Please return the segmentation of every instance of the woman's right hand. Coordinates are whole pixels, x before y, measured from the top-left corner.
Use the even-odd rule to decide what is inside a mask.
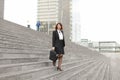
[[[52,50],[55,50],[55,47],[52,47]]]

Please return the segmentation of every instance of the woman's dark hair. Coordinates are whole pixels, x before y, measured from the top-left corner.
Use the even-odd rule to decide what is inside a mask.
[[[61,26],[61,30],[63,30],[63,27],[61,23],[57,23],[55,27],[55,30],[59,29],[57,27],[59,24]]]

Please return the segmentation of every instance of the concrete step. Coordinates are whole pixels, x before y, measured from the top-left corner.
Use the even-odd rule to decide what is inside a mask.
[[[44,41],[41,40],[43,39],[39,39],[37,42],[37,40],[33,42],[34,41],[28,40],[27,40],[19,38],[11,38],[11,36],[7,37],[6,35],[2,35],[2,37],[0,34],[0,43],[16,43],[17,45],[17,43],[25,45],[29,45],[33,46],[40,47],[40,44],[37,43],[42,43],[46,44],[42,46],[46,47],[44,46],[51,46],[48,44],[52,43],[46,40],[46,42]]]
[[[95,75],[98,74],[100,70],[102,70],[105,64],[103,61],[102,64],[101,63],[97,63],[96,66],[95,66],[93,68],[87,71],[86,69],[86,72],[80,73],[77,75],[73,77],[71,77],[71,79],[70,78],[68,80],[94,80],[90,78],[94,78]],[[100,65],[101,64],[101,65]]]
[[[20,43],[20,44],[29,44],[29,45],[33,45],[36,46],[38,43],[44,43],[47,44],[48,42],[44,42],[42,39],[39,38],[39,40],[34,41],[29,39],[29,40],[25,40],[24,38],[22,39],[22,38],[11,38],[11,36],[8,37],[9,36],[3,35],[2,36],[0,35],[0,41],[1,41],[1,44],[3,42],[3,43],[9,43],[9,42]],[[30,43],[31,43],[31,44]],[[35,44],[35,45],[34,44]],[[39,44],[40,45],[40,44]],[[43,45],[44,46],[44,45]]]
[[[0,26],[2,26],[0,28],[6,30],[12,31],[16,33],[21,33],[22,32],[29,35],[30,34],[35,35],[39,35],[41,36],[42,34],[46,34],[41,32],[40,33],[40,34],[39,33],[38,31],[33,30],[20,25],[13,23],[9,21],[4,20],[0,20],[1,24]],[[8,26],[9,24],[9,28]]]
[[[30,37],[31,33],[34,33],[34,34],[32,34],[33,35],[35,34],[35,31],[24,27],[22,26],[22,27],[18,25],[10,24],[9,27],[2,27],[5,26],[7,23],[6,24],[1,24],[1,28],[2,30],[7,30],[8,31],[8,30],[11,31],[12,33],[15,33],[21,35],[24,33],[25,35],[29,35]],[[13,28],[13,27],[15,27]],[[13,25],[13,26],[12,26]],[[33,31],[34,31],[34,32]]]
[[[34,57],[29,58],[31,57],[27,57],[25,58],[0,58],[0,65],[7,64],[11,64],[20,63],[33,62],[34,62],[40,61],[43,60],[41,61],[48,60],[48,57],[44,58]]]
[[[40,38],[38,39],[40,40],[37,39],[33,41],[32,39],[31,41],[32,37],[31,39],[27,38],[28,39],[22,38],[24,39],[19,38],[15,38],[17,37],[11,39],[11,35],[10,34],[8,38],[7,36],[9,35],[5,36],[7,35],[4,35],[0,36],[0,43],[7,43],[5,44],[10,43],[8,44],[13,43],[13,44],[17,43],[15,44],[19,43],[25,45],[25,44],[29,45],[33,46],[31,45],[35,46],[39,46],[40,48],[40,44],[38,43],[44,43],[43,47],[47,46],[51,46],[48,44],[52,43],[46,40],[46,42]]]
[[[89,67],[85,69],[83,70],[85,71],[79,70],[77,72],[72,74],[72,75],[65,79],[68,80],[88,80],[86,78],[87,76],[92,74],[93,76],[93,72],[99,70],[97,69],[101,67],[100,66],[104,65],[104,62],[102,61],[100,61],[95,64],[91,66],[93,67],[89,68]]]
[[[12,30],[16,31],[16,32],[21,32],[16,30],[26,31],[27,32],[27,31],[33,32],[35,34],[36,32],[33,31],[31,30],[29,30],[25,28],[20,26],[20,29],[19,29],[19,27],[16,27],[16,25],[12,24],[10,22],[7,21],[1,21],[8,24],[7,24],[14,25],[14,26],[10,26],[15,28],[12,28]],[[88,48],[83,47],[79,46],[72,43],[71,45],[73,46],[74,45],[75,46],[75,48],[77,47],[77,48],[79,48],[79,49],[85,49],[85,50],[83,50],[84,53],[86,51],[87,54]],[[5,27],[7,28],[6,30],[9,30],[8,28],[10,28],[11,29],[10,27],[6,27],[6,26]],[[91,50],[88,51],[91,52]],[[3,27],[3,28],[5,28]],[[36,36],[34,35],[34,36]],[[18,26],[18,25],[17,26]],[[16,29],[17,28],[17,29]],[[14,29],[15,29],[15,30]],[[27,30],[27,31],[26,30]],[[42,36],[43,37],[43,36]],[[46,39],[47,40],[47,39]]]
[[[73,53],[75,53],[76,56],[76,58],[79,58],[79,56],[81,56],[83,54],[89,56],[89,57],[93,57],[97,59],[104,59],[105,61],[108,60],[109,63],[109,58],[106,57],[104,55],[98,54],[97,53],[92,53],[92,51],[88,51],[89,52],[81,51],[80,49],[78,50],[69,49],[69,46],[67,46],[67,48],[68,50],[67,51],[70,51],[71,52],[71,55],[74,55]],[[65,49],[66,50],[66,49]],[[80,51],[79,51],[80,50]],[[87,51],[87,50],[86,51]]]
[[[79,52],[77,50],[75,51]],[[70,50],[70,49],[69,48],[69,50]],[[89,50],[89,52],[90,52],[90,51]],[[78,54],[79,54],[80,53],[78,53]],[[85,54],[86,54],[86,53],[85,52]]]
[[[0,65],[0,76],[2,74],[9,73],[13,72],[22,71],[30,70],[39,68],[44,67],[52,66],[52,62],[48,61],[43,60],[45,61],[33,62],[20,63],[14,64]]]
[[[6,33],[10,32],[12,34],[22,36],[33,37],[35,36],[31,36],[31,33],[24,31],[26,30],[16,29],[16,30],[11,28],[9,29],[1,28],[2,32],[6,32]],[[25,29],[25,28],[24,27],[24,29]]]
[[[0,74],[13,72],[22,71],[35,69],[45,67],[52,66],[52,62],[49,60],[47,60],[45,61],[34,62],[22,63],[12,64],[0,65]],[[64,64],[70,62],[74,63],[72,62],[76,63],[80,61],[87,61],[87,59],[84,60],[82,59],[77,60],[79,59],[74,59],[72,60],[64,60],[63,62]],[[4,70],[4,71],[3,72],[3,70]]]
[[[107,63],[104,68],[104,69],[101,70],[98,77],[93,80],[99,79],[97,80],[104,80],[105,75],[106,77],[105,73],[107,69],[108,65]]]
[[[56,71],[56,68],[52,66],[53,67],[47,67],[36,69],[25,71],[16,72],[12,73],[4,74],[0,75],[0,79],[5,80],[36,80],[34,79],[39,78],[46,75],[50,75],[53,71],[54,72],[58,73],[58,71]],[[87,60],[89,61],[81,61],[76,63],[72,62],[70,63],[64,64],[62,65],[66,70],[68,67],[72,67],[75,66],[73,67],[77,66],[81,66],[79,65],[83,66],[87,65],[94,62],[95,61],[90,60],[92,61]]]
[[[48,49],[50,47],[41,47],[43,46],[39,47],[31,46],[27,45],[15,44],[16,43],[11,44],[13,43],[7,44],[9,43],[5,44],[7,43],[0,43],[0,48],[15,48],[20,49],[18,48],[23,49],[30,49],[35,50],[44,49]]]
[[[101,74],[100,73],[101,70],[105,70],[104,66],[107,64],[104,63],[101,65],[95,70],[90,73],[86,74],[88,75],[83,76],[83,79],[85,80],[89,80],[87,79],[91,80],[95,80],[96,79],[96,74]],[[97,75],[98,76],[100,75]]]
[[[25,53],[26,52],[20,53],[15,52],[17,53],[10,53],[0,52],[0,58],[20,58],[33,57],[40,57],[38,58],[48,57],[50,55],[48,53],[50,52],[45,53],[47,52],[42,52],[30,53],[31,52]]]
[[[48,60],[48,57],[51,46],[51,40],[52,35],[46,35],[45,33],[37,32],[33,30],[29,29],[17,24],[12,23],[8,21],[2,20],[0,18],[0,75],[0,80],[39,80],[43,79],[48,80],[60,80],[69,79],[71,75],[72,76],[71,80],[79,80],[79,79],[84,80],[99,80],[103,79],[106,80],[110,80],[110,69],[108,65],[109,60],[107,60],[107,58],[97,52],[91,50],[85,47],[81,46],[78,45],[69,41],[66,42],[66,47],[65,52],[67,56],[63,56],[67,58],[64,59],[89,59],[85,61],[84,60],[68,61],[64,62],[62,66],[64,70],[65,71],[59,72],[61,71],[56,71],[56,67],[51,66],[51,62],[45,60]],[[78,79],[77,79],[78,75],[82,75],[78,77],[80,78]],[[103,62],[103,63],[101,66],[100,63]],[[58,78],[61,77],[61,79]],[[85,77],[80,77],[83,76]]]
[[[106,71],[105,70],[105,74],[104,77],[100,80],[104,79],[102,80],[112,80],[112,76],[110,70],[110,65],[108,65]]]
[[[98,52],[96,51],[92,51],[94,50],[89,49],[86,47],[78,45],[74,43],[68,42],[70,43],[67,43],[70,49],[71,48],[75,48],[74,51],[75,49],[78,51],[85,52],[86,53],[91,52],[89,53],[93,52],[91,53],[97,53],[93,55],[98,55]],[[77,50],[78,49],[79,47],[79,50]]]
[[[20,35],[15,33],[13,33],[10,31],[6,31],[0,30],[0,35],[4,35],[6,37],[12,37],[9,39],[13,38],[11,39],[15,38],[24,40],[29,41],[35,42],[38,41],[45,43],[43,39],[45,39],[43,38],[47,36],[43,36],[41,40],[40,35],[39,37],[37,36],[31,36],[33,35],[29,36],[25,34]],[[47,37],[46,40],[48,39]],[[24,33],[24,32],[23,31],[23,33]],[[47,42],[46,41],[46,43],[47,43]]]
[[[99,74],[98,78],[96,79],[100,80],[104,80],[104,78],[105,78],[107,74],[106,73],[107,70],[109,65],[108,64],[105,68],[105,69],[102,70]],[[107,80],[107,79],[106,78],[106,80]]]
[[[71,68],[67,67],[69,68],[65,68],[67,69],[62,72],[60,72],[57,74],[53,73],[55,72],[51,73],[51,75],[45,76],[41,78],[37,79],[34,80],[65,80],[69,78],[67,77],[69,77],[75,73],[81,70],[81,71],[85,72],[83,71],[88,68],[90,69],[90,67],[92,67],[95,63],[96,65],[97,61],[93,61],[92,63],[86,63],[88,64],[84,63],[86,64],[80,64],[77,66],[75,66]]]
[[[12,52],[10,51],[14,52],[18,52],[17,51],[25,53],[23,52],[31,52],[35,53],[38,52],[36,53],[41,52],[47,52],[47,53],[51,50],[49,49],[42,49],[36,50],[30,49],[26,48],[28,49],[22,48],[17,48],[5,47],[1,47],[0,45],[0,52]]]
[[[21,40],[22,41],[29,42],[34,41],[36,43],[35,41],[39,41],[43,42],[44,40],[43,41],[44,37],[45,37],[47,36],[43,36],[42,39],[39,37],[32,39],[32,37],[27,38],[18,36],[18,35],[13,34],[9,33],[8,34],[1,32],[0,33],[1,40],[2,39],[14,40],[15,39],[19,41]],[[48,39],[47,37],[46,41]]]
[[[21,44],[17,43],[10,43],[6,42],[8,43],[0,43],[0,46],[3,47],[7,47],[20,48],[31,48],[36,49],[40,49],[40,47],[36,47],[28,45]]]
[[[0,37],[1,39],[0,40],[0,44],[6,44],[19,45],[25,45],[35,47],[41,48],[40,47],[42,48],[43,47],[51,46],[49,44],[44,42],[44,44],[42,47],[40,44],[37,43],[43,43],[43,42],[38,41],[40,42],[30,42],[23,40],[22,41],[17,39],[11,39],[7,38],[9,39],[4,39]]]
[[[111,62],[111,68],[112,80],[120,80],[120,70],[117,65],[117,64],[112,61]],[[115,59],[115,61],[116,61],[116,60]]]
[[[28,49],[24,49],[16,48],[18,49],[14,48],[0,48],[0,53],[40,53],[38,52],[43,53],[41,52],[46,53],[47,53],[51,50],[49,49],[42,49],[36,50]]]
[[[34,40],[35,41],[35,40],[44,41],[44,40],[47,40],[50,39],[51,42],[51,38],[50,38],[50,35],[46,35],[45,33],[42,33],[42,32],[36,32],[36,31],[32,31],[32,33],[30,32],[28,34],[25,34],[26,31],[24,30],[23,31],[17,30],[18,32],[24,33],[24,35],[20,35],[15,32],[13,32],[14,30],[13,31],[8,30],[4,31],[2,30],[2,33],[0,32],[0,34],[8,36],[8,37],[11,36],[11,37],[14,36],[18,38],[24,39],[27,40],[28,39],[28,41],[31,40],[33,41]],[[42,36],[42,40],[40,36]],[[30,29],[29,31],[31,31]],[[29,35],[27,36],[27,35]],[[26,37],[28,37],[26,38]],[[44,36],[43,36],[44,35]]]
[[[0,29],[0,34],[6,36],[8,36],[12,38],[23,38],[24,36],[25,35],[27,36],[25,37],[30,38],[31,37],[26,35],[26,34],[22,34],[21,36],[21,34],[13,33],[12,31],[8,30]],[[19,31],[18,29],[17,31]],[[25,38],[25,39],[26,39],[26,38]]]
[[[43,42],[37,41],[34,43],[35,42],[30,42],[26,44],[27,43],[14,42],[15,41],[10,42],[12,41],[7,41],[3,40],[5,41],[0,40],[1,47],[3,44],[3,46],[7,46],[7,45],[11,47],[12,46],[21,46],[19,47],[23,46],[22,47],[26,46],[24,47],[28,46],[26,47],[39,48],[44,48],[51,47],[47,42]],[[45,45],[43,47],[41,44],[41,43]],[[25,42],[24,39],[23,41]],[[36,42],[37,42],[37,43],[36,44]],[[31,45],[31,43],[32,43],[32,44]],[[39,45],[38,46],[38,44],[39,44]]]
[[[103,75],[105,70],[107,66],[107,64],[104,65],[97,70],[99,71],[95,71],[97,72],[93,75],[93,74],[89,77],[85,78],[91,80],[95,80],[99,79],[97,78],[101,76],[102,78],[102,74]]]
[[[110,63],[109,70],[109,75],[108,73],[110,80],[113,80],[112,69],[111,65]]]

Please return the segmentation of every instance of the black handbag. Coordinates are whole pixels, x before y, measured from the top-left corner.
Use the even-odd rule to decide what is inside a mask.
[[[56,61],[57,60],[57,56],[56,51],[52,50],[50,50],[50,52],[49,59],[53,61]]]

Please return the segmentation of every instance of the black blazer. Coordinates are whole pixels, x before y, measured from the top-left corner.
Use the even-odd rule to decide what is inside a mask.
[[[52,41],[52,47],[65,47],[65,43],[64,34],[63,35],[63,40],[62,41],[63,41],[61,45],[61,39],[60,41],[59,39],[59,35],[56,29],[54,32],[53,30]],[[62,32],[63,34],[63,31]]]

